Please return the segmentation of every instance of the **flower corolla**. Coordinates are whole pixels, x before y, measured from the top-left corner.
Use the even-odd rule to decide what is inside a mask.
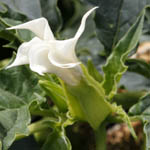
[[[32,40],[28,42],[24,42],[18,49],[17,53],[16,58],[12,64],[7,67],[8,68],[21,65],[28,64],[31,70],[38,73],[38,74],[42,75],[45,73],[54,73],[68,83],[72,84],[76,83],[81,73],[81,69],[79,64],[81,63],[77,58],[76,54],[75,53],[75,47],[77,43],[77,42],[84,30],[87,17],[98,7],[95,7],[91,9],[82,17],[81,23],[74,37],[66,40],[56,40],[52,32],[47,20],[45,18],[41,18],[30,21],[26,23],[15,26],[6,29],[9,29],[7,30],[14,29],[27,29],[31,31],[36,35]]]

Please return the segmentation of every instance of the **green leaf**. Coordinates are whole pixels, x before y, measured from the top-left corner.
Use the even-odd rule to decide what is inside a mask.
[[[76,32],[80,24],[80,22],[79,22],[82,18],[82,17],[87,10],[87,6],[83,5],[85,6],[81,5],[82,4],[78,1],[75,1],[73,0],[72,3],[70,3],[70,7],[66,6],[67,8],[68,9],[63,11],[71,11],[70,9],[71,5],[72,4],[74,8],[73,12],[71,12],[72,14],[71,18],[68,18],[68,20],[66,20],[67,21],[65,26],[64,27],[64,28],[61,33],[60,32],[62,38],[67,39],[65,38],[70,38],[75,35]],[[69,2],[64,2],[67,3]],[[64,19],[65,21],[65,17]],[[62,13],[63,15],[63,12]]]
[[[126,110],[127,110],[132,106],[138,102],[141,96],[144,96],[142,95],[146,93],[144,92],[138,91],[134,91],[130,92],[132,91],[126,91],[128,92],[120,93],[116,94],[113,98],[113,102],[115,102],[118,104],[116,105],[120,105]]]
[[[4,25],[8,26],[6,27],[13,26],[23,23],[21,21],[10,18],[6,18],[4,17],[0,19],[6,24]]]
[[[45,101],[45,98],[42,97],[43,93],[38,84],[38,80],[31,71],[30,71],[24,66],[20,66],[22,67],[11,68],[13,69],[5,70],[5,69],[0,71],[0,140],[2,143],[3,150],[7,150],[8,148],[12,143],[15,139],[15,135],[18,134],[23,134],[27,135],[28,133],[27,126],[30,122],[31,120],[29,111],[29,107],[32,102],[35,102],[39,104]]]
[[[132,115],[144,115],[142,116],[146,115],[149,115],[150,113],[150,99],[149,101],[150,97],[150,94],[149,93],[145,95],[144,95],[137,104],[136,104],[132,107],[130,109],[129,114]]]
[[[60,131],[58,130],[54,130],[47,138],[47,139],[42,148],[42,150],[70,150],[72,149],[71,144],[69,140],[66,136],[64,130]]]
[[[4,17],[2,18],[1,16],[0,21],[0,36],[1,38],[6,40],[10,42],[2,47],[7,47],[15,49],[17,49],[20,43],[21,43],[20,40],[20,39],[23,40],[24,38],[23,34],[21,35],[17,34],[18,32],[17,33],[14,31],[9,31],[5,29],[11,26],[16,25],[20,23],[22,23],[22,22],[17,20],[11,19]],[[24,31],[18,31],[22,33]],[[29,36],[28,38],[30,37],[28,33],[28,37]],[[26,35],[28,32],[25,34]]]
[[[28,30],[18,30],[16,33],[16,37],[17,35],[18,39],[24,42],[27,42],[31,40],[35,35],[34,33]]]
[[[13,0],[0,0],[0,2],[1,2],[7,5],[14,11],[27,16],[28,18],[33,19],[41,17],[41,11],[40,4],[39,0],[15,0],[11,1]]]
[[[145,90],[143,91],[148,90],[150,89],[149,85],[150,81],[150,80],[146,78],[142,75],[138,74],[134,72],[128,72],[128,71],[124,74],[123,75],[119,83],[119,86],[124,87],[126,90],[131,91],[131,92]]]
[[[42,12],[42,16],[48,19],[49,22],[51,27],[52,31],[59,31],[61,29],[62,25],[62,17],[59,9],[57,5],[58,1],[59,0],[40,0]]]
[[[97,129],[99,126],[106,118],[112,111],[112,106],[106,101],[104,93],[104,90],[98,82],[91,77],[88,73],[88,72],[84,66],[82,66],[82,70],[84,75],[82,76],[79,84],[73,86],[68,84],[64,84],[64,87],[66,94],[70,111],[72,116],[80,120],[86,121],[95,129]]]
[[[128,115],[124,110],[122,107],[123,106],[118,106],[115,104],[113,104],[113,111],[117,118],[121,120],[127,124],[130,131],[132,135],[135,139],[137,138],[136,134],[132,126],[130,119]]]
[[[7,11],[7,9],[3,3],[0,3],[0,13],[6,13]]]
[[[144,124],[144,132],[146,136],[146,146],[145,144],[146,150],[150,148],[150,93],[147,93],[146,95],[142,97],[138,103],[131,107],[130,112],[129,110],[129,114],[136,117],[136,116],[142,120]]]
[[[39,82],[42,87],[46,93],[51,99],[54,103],[59,109],[61,111],[65,112],[67,109],[66,99],[63,88],[58,84],[55,82],[48,80],[40,80],[40,82]]]
[[[2,17],[1,19],[0,17],[0,37],[8,41],[12,42],[12,41],[16,39],[14,38],[16,38],[14,34],[16,32],[10,32],[6,30],[7,26],[8,28],[9,26]]]
[[[114,0],[116,1],[108,0],[87,0],[94,4],[94,5],[99,6],[99,9],[97,9],[95,18],[95,22],[97,27],[97,34],[100,41],[104,44],[105,48],[109,54],[111,51],[122,37],[124,36],[130,27],[135,21],[137,17],[141,11],[146,5],[147,4],[147,0],[123,0]]]
[[[93,64],[91,60],[89,60],[87,66],[88,71],[89,73],[96,81],[101,82],[103,81],[103,77],[98,71]]]
[[[35,35],[34,33],[28,30],[18,30],[15,32],[16,31],[11,31],[15,34],[12,35],[16,38],[17,38],[22,41],[28,41],[32,39]],[[0,21],[1,19],[1,23],[2,21],[5,26],[5,30],[4,28],[5,31],[7,27],[13,26],[24,23],[21,21],[16,20],[9,18],[1,18]]]
[[[1,109],[5,109],[0,111],[0,139],[2,143],[2,148],[3,150],[7,150],[8,148],[12,143],[15,139],[15,135],[21,133],[25,135],[29,134],[28,133],[27,126],[30,122],[30,114],[27,106],[23,106],[18,109],[19,108],[2,108],[1,106]],[[14,98],[15,97],[12,97],[12,101]],[[3,96],[7,96],[5,95],[3,94]],[[1,89],[0,92],[2,92]],[[2,96],[1,94],[0,97]],[[11,96],[13,95],[8,95]]]
[[[122,75],[127,69],[127,66],[124,64],[127,57],[131,50],[133,50],[137,44],[142,31],[143,25],[144,20],[145,10],[143,10],[137,20],[131,27],[130,29],[125,35],[118,43],[113,50],[113,51],[109,57],[104,67],[103,66],[104,75],[104,79],[103,86],[105,90],[105,94],[111,99],[114,95],[116,93],[117,87],[117,83],[119,82]]]
[[[126,62],[127,67],[128,65],[128,71],[133,72],[135,72],[141,75],[142,75],[147,78],[150,79],[150,64],[146,63],[144,60],[134,59],[128,59]]]

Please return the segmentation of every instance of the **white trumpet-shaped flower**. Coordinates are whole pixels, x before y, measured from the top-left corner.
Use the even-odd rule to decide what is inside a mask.
[[[78,77],[81,73],[79,63],[80,65],[80,63],[77,58],[75,52],[75,47],[77,42],[84,30],[87,17],[98,7],[94,7],[86,13],[83,17],[79,28],[74,37],[70,39],[66,40],[56,40],[52,32],[47,20],[44,18],[35,19],[35,20],[19,25],[8,28],[8,30],[13,29],[27,29],[35,33],[36,37],[34,37],[31,41],[23,43],[18,49],[17,53],[16,58],[12,64],[6,68],[10,68],[16,66],[27,64],[29,64],[31,70],[38,73],[38,74],[42,75],[45,73],[53,73],[57,75],[67,82],[73,84],[77,81],[76,80],[75,76]]]

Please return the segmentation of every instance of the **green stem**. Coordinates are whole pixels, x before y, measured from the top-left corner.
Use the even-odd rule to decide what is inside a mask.
[[[142,150],[148,150],[146,146],[146,137],[144,133],[144,136],[143,141],[144,141],[142,146]]]
[[[116,117],[110,116],[106,119],[108,121],[106,122],[113,123],[124,123],[124,122],[120,117]],[[129,115],[129,117],[131,121],[132,122],[137,121],[141,121],[141,117],[139,116],[132,116],[130,117]]]
[[[121,106],[125,109],[128,109],[133,105],[138,102],[141,97],[142,96],[146,93],[143,91],[132,91],[134,92],[130,92],[120,93],[116,94],[113,99],[114,100],[112,101],[117,103],[117,105],[123,105]]]
[[[31,124],[28,126],[29,134],[28,135],[16,134],[15,140],[18,140],[24,138],[33,134],[37,132],[39,132],[47,129],[50,128],[49,124],[45,124],[42,122],[46,120],[42,120]]]
[[[46,117],[51,116],[56,116],[56,114],[57,112],[52,111],[54,110],[48,109],[50,110],[46,110],[40,109],[42,110],[39,109],[37,110],[30,111],[31,114],[34,115]]]
[[[102,123],[99,128],[99,129],[95,131],[96,146],[96,150],[106,150],[106,124],[104,123]]]

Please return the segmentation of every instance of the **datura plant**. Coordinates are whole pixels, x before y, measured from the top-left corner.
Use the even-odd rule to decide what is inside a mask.
[[[54,26],[50,27],[48,20],[44,17],[40,17],[31,21],[25,22],[25,8],[21,15],[19,11],[15,11],[13,5],[6,11],[8,3],[2,1],[3,16],[5,17],[0,19],[0,24],[6,27],[3,33],[8,34],[6,39],[11,42],[6,47],[16,48],[18,43],[22,43],[19,47],[16,54],[8,64],[8,60],[0,62],[0,145],[2,150],[8,150],[13,142],[32,135],[39,145],[42,150],[71,150],[72,146],[66,133],[66,128],[75,124],[86,122],[92,129],[95,136],[95,150],[106,150],[105,135],[106,137],[106,128],[109,123],[125,123],[130,131],[132,136],[137,139],[136,134],[132,126],[131,121],[142,121],[144,125],[144,132],[146,139],[144,143],[147,150],[150,148],[149,123],[148,114],[145,118],[144,110],[149,104],[145,106],[143,102],[149,100],[149,93],[142,91],[132,94],[128,97],[126,97],[129,93],[125,94],[125,98],[127,102],[123,102],[122,98],[118,92],[120,90],[119,83],[122,76],[129,67],[129,71],[137,72],[143,75],[144,69],[149,68],[148,64],[140,60],[131,59],[127,60],[131,54],[131,51],[135,49],[141,38],[146,11],[149,6],[144,6],[136,15],[136,17],[128,29],[126,27],[126,32],[121,34],[118,30],[119,24],[114,25],[112,20],[106,25],[107,20],[101,10],[104,10],[102,1],[100,7],[96,6],[89,10],[89,4],[86,3],[88,10],[83,16],[80,24],[74,36],[68,39],[63,39],[66,31],[74,31],[75,22],[81,18],[79,13],[72,17],[72,23],[66,23],[61,29],[56,29],[52,33]],[[82,54],[75,52],[80,42],[86,47],[92,41],[93,43],[90,47],[94,48],[94,43],[103,44],[103,48],[108,52],[103,52],[103,56],[108,57],[105,64],[101,69],[97,70],[90,59],[87,63],[81,61],[77,56]],[[59,8],[55,5],[56,9],[52,9],[46,13],[46,10],[43,14],[51,14],[50,16],[57,14],[53,20],[58,21],[60,16]],[[100,34],[107,35],[111,29],[110,35],[116,31],[115,37],[108,37],[107,39],[110,43],[104,42],[106,36],[100,38]],[[79,2],[73,2],[75,11],[80,11],[86,6],[81,6]],[[15,17],[18,18],[23,17],[24,21],[15,21]],[[127,101],[131,98],[136,99],[132,104]],[[46,8],[41,1],[42,10]],[[111,40],[112,38],[114,42],[110,48]],[[35,13],[26,17],[32,18]],[[28,40],[22,40],[25,35]],[[16,15],[9,18],[14,12]],[[142,71],[137,71],[136,68],[140,68]],[[93,21],[92,14],[96,16]],[[82,38],[87,40],[84,44]],[[61,35],[63,40],[58,40],[57,37],[60,39]],[[102,43],[98,42],[97,36]],[[71,26],[67,29],[67,25]],[[113,19],[117,21],[118,19]],[[54,36],[56,32],[56,37]],[[90,36],[88,37],[89,32]]]
[[[16,58],[12,64],[7,67],[7,69],[12,67],[21,65],[25,64],[29,64],[31,70],[41,75],[44,75],[44,73],[54,73],[64,81],[63,85],[64,87],[68,105],[71,113],[74,117],[83,120],[88,121],[94,129],[97,129],[102,121],[103,121],[112,110],[111,105],[106,101],[105,96],[104,90],[100,84],[96,82],[93,78],[89,76],[85,68],[78,60],[75,53],[75,47],[77,42],[84,30],[87,17],[98,7],[94,7],[94,8],[90,10],[83,16],[80,27],[73,38],[66,40],[56,40],[50,28],[46,19],[44,18],[37,19],[23,24],[8,28],[9,29],[26,29],[30,30],[35,33],[37,37],[34,37],[31,41],[24,43],[19,47]]]

